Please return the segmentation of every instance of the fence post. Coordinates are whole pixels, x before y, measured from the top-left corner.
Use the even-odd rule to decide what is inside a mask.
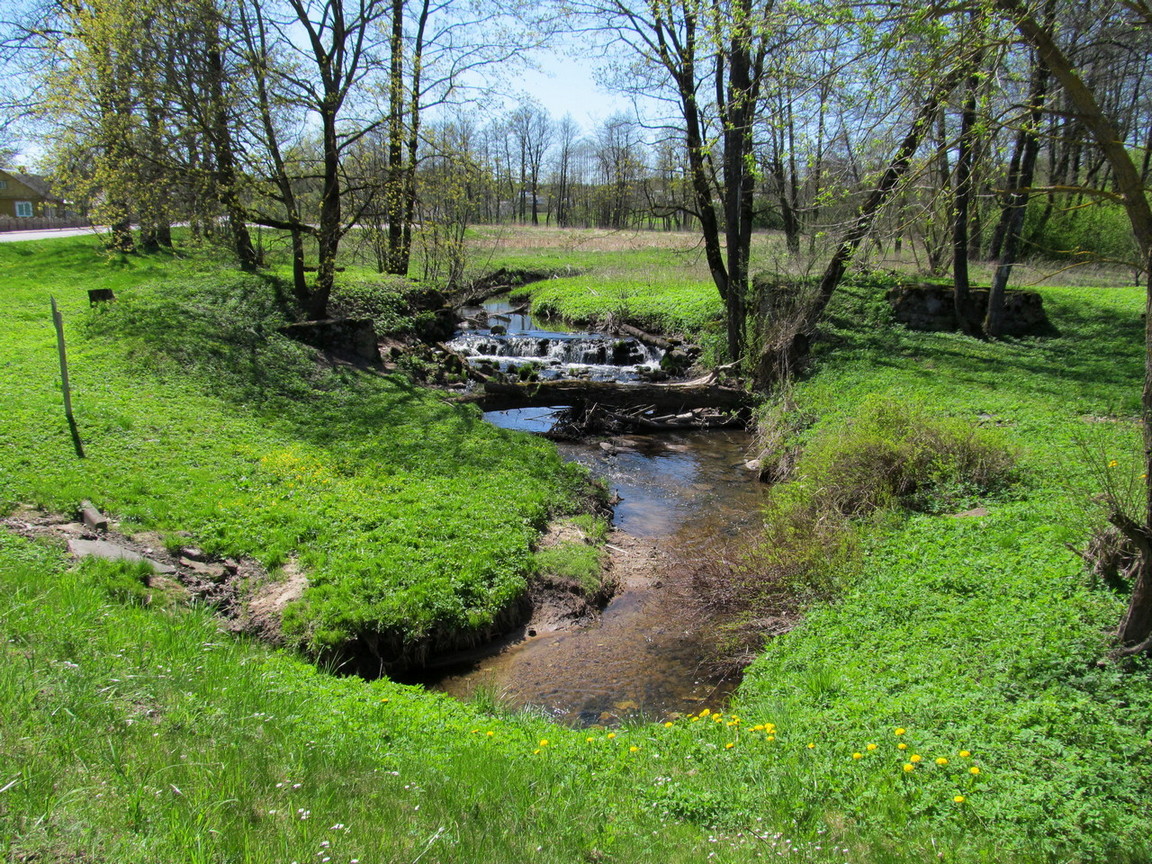
[[[65,413],[73,440],[74,447],[79,458],[85,458],[83,446],[74,417],[72,407],[62,317],[58,309],[54,296],[50,297],[54,327],[56,331]]]

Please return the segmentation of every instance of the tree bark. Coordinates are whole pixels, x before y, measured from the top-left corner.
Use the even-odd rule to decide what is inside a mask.
[[[1014,0],[998,0],[998,7],[1011,17],[1020,33],[1035,47],[1042,61],[1060,83],[1077,110],[1079,120],[1089,132],[1112,169],[1116,192],[1127,213],[1146,273],[1145,364],[1141,411],[1144,458],[1144,505],[1141,525],[1126,517],[1117,508],[1111,518],[1137,545],[1141,552],[1136,583],[1118,633],[1119,642],[1135,650],[1147,651],[1152,645],[1152,540],[1152,451],[1152,210],[1147,199],[1139,171],[1133,162],[1123,139],[1054,39],[1050,29],[1035,20]]]
[[[956,320],[964,331],[968,331],[966,310],[969,302],[970,282],[968,268],[970,212],[972,193],[973,136],[976,123],[976,100],[980,77],[974,74],[968,79],[965,100],[962,112],[956,169],[952,247],[953,279],[954,284],[953,299]]]

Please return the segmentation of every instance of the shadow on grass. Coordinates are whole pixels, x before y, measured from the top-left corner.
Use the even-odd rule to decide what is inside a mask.
[[[1135,305],[1126,309],[1124,303],[1101,303],[1089,293],[1062,289],[1044,298],[1057,334],[983,341],[958,333],[912,331],[894,323],[881,289],[850,285],[836,300],[825,326],[825,344],[816,354],[823,362],[836,363],[840,357],[867,355],[873,365],[898,369],[922,379],[932,379],[944,383],[1020,391],[1022,396],[1040,393],[1054,396],[1069,395],[1137,385],[1143,374],[1144,324]]]
[[[505,434],[483,423],[475,407],[447,404],[436,394],[412,383],[407,377],[319,357],[314,350],[282,336],[277,329],[295,317],[296,310],[285,284],[275,276],[220,272],[126,291],[117,304],[94,310],[88,324],[89,335],[125,340],[131,360],[143,372],[165,378],[195,376],[209,392],[288,431],[293,436],[336,451],[342,463],[382,459],[381,448],[387,448],[386,461],[403,470],[418,470],[434,459],[438,474],[484,467],[486,449],[468,444],[480,433],[486,438]]]

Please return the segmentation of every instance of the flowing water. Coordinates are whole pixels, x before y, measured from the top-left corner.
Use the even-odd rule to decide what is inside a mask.
[[[534,372],[540,379],[575,378],[603,381],[634,381],[659,368],[663,352],[631,338],[616,338],[596,333],[566,331],[558,322],[538,322],[515,308],[505,297],[485,303],[483,307],[470,307],[460,310],[469,326],[448,343],[448,347],[468,360],[470,364],[514,374],[522,370]]]
[[[688,575],[692,564],[717,553],[728,539],[757,524],[764,492],[754,473],[745,467],[751,442],[749,434],[735,431],[702,431],[653,436],[619,436],[603,441],[558,444],[564,458],[580,462],[605,481],[619,499],[614,511],[614,533],[609,540],[624,563],[625,583],[592,625],[565,631],[515,634],[508,640],[441,666],[425,684],[466,699],[482,687],[494,692],[503,704],[536,706],[561,721],[574,724],[612,723],[631,715],[659,718],[720,705],[736,682],[719,678],[703,665],[704,646],[712,634],[706,613],[692,600]],[[485,418],[499,426],[537,432],[546,432],[557,409],[531,408],[488,413]],[[508,333],[530,331],[532,321],[509,322]]]

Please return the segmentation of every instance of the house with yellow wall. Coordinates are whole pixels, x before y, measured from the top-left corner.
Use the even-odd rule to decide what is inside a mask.
[[[52,193],[48,181],[41,176],[14,169],[0,169],[0,219],[47,218],[66,217],[65,201]]]

